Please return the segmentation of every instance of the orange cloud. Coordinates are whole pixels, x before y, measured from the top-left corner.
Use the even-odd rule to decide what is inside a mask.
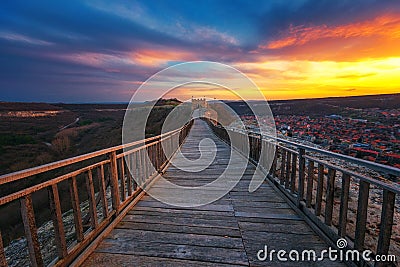
[[[355,23],[337,26],[330,26],[324,25],[307,27],[303,25],[295,26],[291,25],[288,30],[285,37],[272,41],[265,45],[260,46],[261,49],[278,49],[290,46],[296,46],[303,45],[312,41],[325,38],[344,38],[359,37],[382,36],[389,39],[400,39],[400,16],[392,14],[380,15],[374,19]]]
[[[120,62],[124,61],[119,56],[108,54],[92,52],[81,52],[83,53],[61,54],[49,54],[49,56],[55,58],[70,61],[72,62],[81,64],[94,67],[103,67],[111,63]],[[107,71],[113,70],[111,69],[107,69]]]
[[[142,50],[133,52],[130,56],[131,60],[140,65],[151,66],[156,66],[163,65],[170,61],[185,61],[196,60],[195,55],[189,52],[184,51],[170,50],[161,50],[146,49]]]
[[[95,67],[106,67],[114,64],[139,65],[152,67],[157,66],[161,66],[170,61],[185,61],[196,60],[195,54],[184,51],[168,50],[143,49],[132,52],[124,54],[124,53],[115,55],[102,53],[90,52],[77,53],[62,55],[51,55],[52,57],[70,61],[77,63]],[[105,71],[110,72],[119,71],[115,68],[106,68]]]

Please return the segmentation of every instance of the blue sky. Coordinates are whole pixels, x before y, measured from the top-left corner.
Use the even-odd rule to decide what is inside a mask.
[[[253,78],[266,90],[270,84],[271,98],[294,98],[309,97],[310,91],[317,97],[316,82],[302,85],[305,91],[297,91],[290,82],[285,84],[285,79],[310,74],[291,71],[297,66],[301,69],[308,62],[359,62],[368,58],[378,60],[400,56],[395,48],[399,43],[399,38],[396,34],[400,6],[398,1],[376,1],[366,0],[344,1],[299,0],[291,1],[245,1],[239,0],[221,1],[101,1],[97,0],[79,1],[15,1],[0,2],[0,101],[90,102],[128,101],[134,90],[151,75],[162,69],[175,63],[196,60],[209,60],[233,65]],[[342,85],[338,82],[326,86],[360,89],[359,94],[374,93],[373,89],[359,81]],[[376,21],[377,29],[371,33],[368,21]],[[391,36],[383,36],[379,30],[392,30]],[[365,75],[364,70],[349,75]],[[390,87],[386,92],[396,91],[398,87]],[[339,91],[333,94],[341,95],[344,91]],[[279,64],[287,65],[283,70]],[[363,35],[360,31],[370,31]]]

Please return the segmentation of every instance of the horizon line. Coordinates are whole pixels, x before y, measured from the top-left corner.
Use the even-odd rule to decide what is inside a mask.
[[[20,100],[8,101],[0,100],[0,104],[3,103],[32,103],[55,104],[77,104],[75,105],[82,104],[128,104],[131,102],[119,101],[112,101],[108,102],[104,101],[88,102],[76,102],[48,101],[50,102],[42,101],[18,101]],[[381,96],[400,95],[400,91],[399,93],[394,93],[372,94],[359,95],[337,96],[317,97],[303,98],[299,98],[279,99],[267,100],[267,102],[287,101],[302,100],[313,100],[337,98],[341,98],[362,97],[377,96]],[[252,99],[248,100],[238,99],[215,99],[213,100],[226,101],[264,101],[260,99]],[[133,102],[136,103],[140,103],[151,102],[159,99],[154,99],[152,100],[148,100]],[[186,102],[174,97],[164,99],[176,99],[182,102]]]

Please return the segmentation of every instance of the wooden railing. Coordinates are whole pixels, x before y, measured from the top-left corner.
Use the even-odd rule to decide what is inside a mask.
[[[265,136],[255,133],[223,128],[215,123],[208,121],[215,134],[228,143],[233,138],[238,150],[249,155],[251,161],[259,165],[266,175],[294,205],[302,211],[308,221],[330,239],[330,243],[334,245],[339,238],[346,238],[348,244],[347,249],[355,249],[361,251],[369,249],[376,255],[396,255],[399,260],[400,239],[394,240],[393,231],[393,225],[400,225],[400,214],[395,202],[400,195],[400,186],[389,180],[399,181],[400,175],[400,169],[340,154],[293,142],[280,138]],[[268,166],[266,156],[261,157],[261,145],[273,160],[272,167]],[[375,266],[392,266],[387,262],[375,262]],[[354,261],[359,267],[369,263],[360,261]],[[246,146],[247,141],[249,145],[249,152]]]
[[[181,128],[155,137],[109,148],[72,158],[13,173],[0,176],[0,186],[5,187],[20,181],[53,171],[68,170],[72,166],[79,166],[74,170],[42,182],[18,190],[0,198],[0,207],[16,201],[20,202],[20,209],[30,262],[31,266],[42,266],[49,263],[56,266],[67,266],[100,235],[108,227],[124,214],[133,202],[144,194],[142,189],[147,187],[168,164],[170,158],[187,136],[192,125],[192,120]],[[54,241],[49,240],[45,242],[54,242],[57,256],[49,260],[47,255],[42,255],[34,209],[35,203],[33,195],[43,190],[48,190],[48,207],[50,211],[54,229]],[[63,218],[62,201],[69,201],[73,214],[73,224],[75,231],[73,240],[67,241]],[[0,266],[7,266],[8,264],[4,250],[2,237],[0,231]],[[68,188],[69,196],[60,195],[59,188],[62,184]],[[88,210],[85,217],[82,211],[83,202],[88,203]],[[173,151],[170,154],[164,151]],[[43,256],[47,257],[45,262]]]

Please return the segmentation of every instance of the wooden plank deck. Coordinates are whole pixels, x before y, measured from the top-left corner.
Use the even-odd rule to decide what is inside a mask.
[[[327,259],[322,262],[278,262],[275,255],[275,261],[259,261],[256,253],[266,245],[271,249],[299,250],[312,249],[319,251],[329,248],[327,244],[317,235],[285,201],[269,183],[265,183],[253,193],[248,193],[248,186],[256,167],[249,163],[241,180],[231,192],[213,203],[193,208],[185,208],[167,205],[158,201],[147,195],[138,203],[99,245],[83,264],[83,266],[268,266],[298,266],[306,264],[308,266],[345,266],[338,262],[331,262]],[[217,149],[216,158],[208,168],[199,172],[185,172],[173,166],[169,167],[165,175],[171,181],[179,185],[196,186],[208,183],[216,179],[226,167],[231,156],[238,157],[238,155],[231,155],[230,147],[214,136],[204,121],[196,120],[190,133],[182,148],[183,155],[194,160],[199,157],[198,144],[200,140],[206,137],[214,141]],[[155,182],[153,190],[162,190],[167,194],[173,194],[165,184]],[[178,155],[172,162],[182,160]]]

